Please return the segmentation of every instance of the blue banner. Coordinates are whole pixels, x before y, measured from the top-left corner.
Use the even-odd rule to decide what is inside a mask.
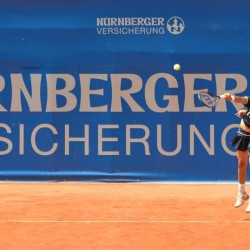
[[[189,3],[183,0],[171,1],[130,1],[120,2],[108,0],[104,1],[45,1],[38,3],[27,1],[1,1],[0,16],[0,110],[1,114],[0,129],[0,179],[5,180],[23,179],[32,180],[83,180],[106,181],[233,181],[237,179],[237,161],[235,152],[230,143],[238,128],[240,120],[234,115],[242,106],[220,100],[214,109],[205,108],[199,101],[197,95],[201,91],[206,91],[216,94],[230,92],[236,95],[249,95],[248,78],[250,72],[249,45],[250,3],[246,1],[211,1],[207,2],[195,1]],[[179,71],[172,68],[176,64],[180,65]]]

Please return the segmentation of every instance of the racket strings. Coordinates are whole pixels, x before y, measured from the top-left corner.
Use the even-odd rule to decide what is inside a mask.
[[[206,106],[211,108],[215,107],[217,102],[220,98],[221,97],[216,96],[216,97],[211,94],[210,94],[206,92],[200,92],[198,96],[200,101]]]

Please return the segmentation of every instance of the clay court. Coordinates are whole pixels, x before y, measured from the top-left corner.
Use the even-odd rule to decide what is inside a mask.
[[[170,183],[166,184],[104,183],[75,183],[69,182],[39,183],[1,182],[0,187],[1,192],[0,209],[0,250],[18,249],[22,250],[37,249],[116,249],[248,249],[250,241],[247,235],[250,227],[250,214],[245,213],[246,203],[241,207],[236,209],[233,207],[236,191],[236,184],[180,184]]]

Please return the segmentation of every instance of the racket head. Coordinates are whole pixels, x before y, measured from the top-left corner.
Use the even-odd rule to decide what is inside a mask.
[[[198,95],[199,100],[206,106],[210,108],[214,108],[216,106],[217,102],[220,98],[219,96],[216,96],[210,93],[201,91]]]

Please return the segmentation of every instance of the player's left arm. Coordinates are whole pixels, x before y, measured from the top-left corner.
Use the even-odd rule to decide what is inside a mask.
[[[242,115],[246,115],[247,114],[247,110],[246,109],[242,109],[240,110],[235,114],[237,117],[241,117]]]

